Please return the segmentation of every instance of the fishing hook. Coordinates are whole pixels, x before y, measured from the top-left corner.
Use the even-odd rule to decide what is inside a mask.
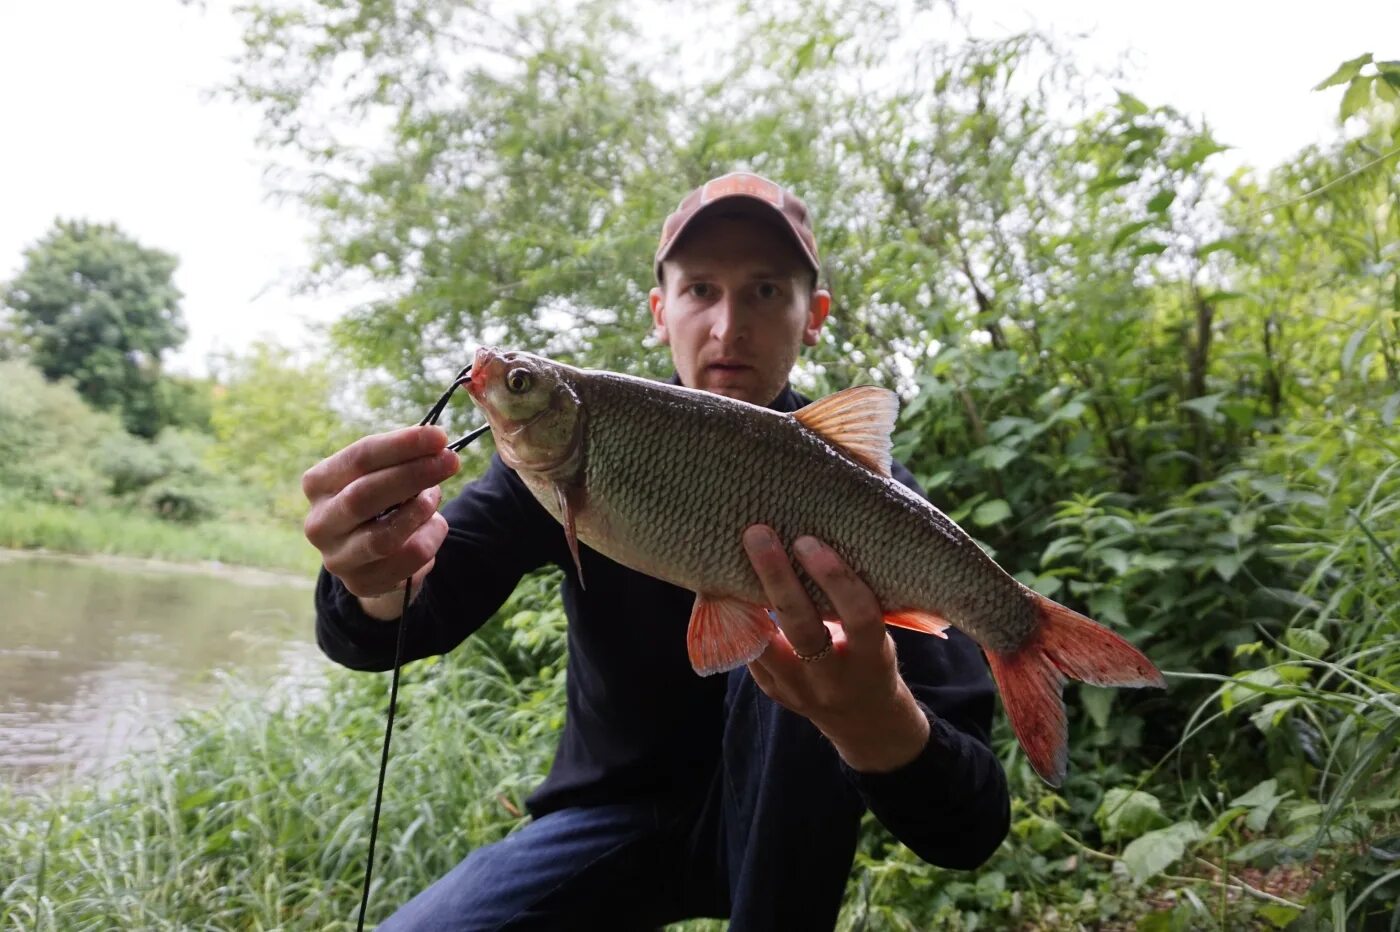
[[[370,889],[374,857],[392,730],[395,714],[408,612],[411,600],[412,575],[404,582],[404,597],[397,635],[388,711],[373,811],[364,882],[356,931],[363,932]],[[448,388],[419,423],[420,427],[436,424],[456,390],[469,382],[472,367],[470,363],[460,371]],[[460,451],[491,429],[488,422],[447,445],[447,450]],[[394,506],[381,513],[381,518],[401,506]]]

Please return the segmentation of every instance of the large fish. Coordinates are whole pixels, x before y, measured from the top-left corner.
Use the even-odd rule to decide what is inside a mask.
[[[561,522],[576,563],[579,540],[620,564],[697,592],[686,640],[692,665],[702,675],[729,670],[758,658],[777,629],[765,608],[766,595],[741,545],[742,530],[755,522],[770,525],[787,545],[803,534],[826,541],[878,596],[887,623],[936,635],[954,625],[983,647],[1015,733],[1037,772],[1054,786],[1064,778],[1067,757],[1066,718],[1060,691],[1067,677],[1103,686],[1164,686],[1161,674],[1145,656],[1109,629],[1026,588],[998,566],[949,517],[890,477],[890,436],[898,410],[897,395],[878,387],[852,387],[788,415],[717,395],[604,371],[582,370],[529,354],[482,348],[475,357],[468,389],[490,423],[499,453],[546,509]],[[799,573],[810,596],[828,620],[836,617],[827,597],[804,573]]]

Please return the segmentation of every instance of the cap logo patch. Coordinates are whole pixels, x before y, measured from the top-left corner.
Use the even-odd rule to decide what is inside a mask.
[[[748,173],[733,173],[710,181],[702,188],[699,205],[704,205],[715,200],[736,195],[742,195],[762,200],[781,210],[783,205],[783,191],[778,185],[766,179]]]

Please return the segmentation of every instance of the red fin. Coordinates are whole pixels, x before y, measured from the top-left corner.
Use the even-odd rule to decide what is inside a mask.
[[[946,639],[946,631],[951,625],[942,617],[933,613],[914,610],[886,613],[883,618],[885,624],[893,626],[912,630]]]
[[[775,624],[765,609],[755,604],[727,598],[709,598],[700,593],[696,598],[687,633],[687,646],[692,667],[702,676],[729,670],[750,662],[762,654],[773,635]]]
[[[556,483],[555,489],[561,514],[561,521],[565,531],[567,543],[575,564],[580,587],[586,590],[579,554],[575,523],[575,515],[581,505],[581,494],[575,489],[566,489],[564,485]]]
[[[1050,785],[1059,786],[1065,775],[1068,754],[1066,714],[1060,691],[1067,677],[1100,686],[1165,687],[1165,681],[1151,661],[1120,636],[1082,615],[1041,596],[1035,596],[1039,624],[1022,646],[1012,653],[985,652],[1015,734],[1036,772]]]
[[[898,396],[886,389],[868,385],[854,387],[823,398],[795,412],[793,416],[805,426],[840,448],[858,462],[882,476],[890,477],[891,436],[899,408]]]

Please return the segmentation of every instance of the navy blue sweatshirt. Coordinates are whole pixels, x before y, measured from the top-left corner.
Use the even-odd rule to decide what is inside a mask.
[[[579,550],[588,589],[581,588],[560,524],[541,507],[515,472],[494,455],[487,470],[441,509],[452,530],[408,615],[404,662],[448,652],[485,623],[508,598],[524,574],[551,563],[563,569],[562,596],[568,620],[567,713],[560,744],[547,778],[526,803],[536,817],[564,807],[703,793],[719,765],[727,677],[695,675],[687,658],[685,633],[695,594],[621,566],[581,544]],[[1009,827],[1009,801],[1004,773],[988,745],[993,705],[993,688],[981,652],[969,638],[951,629],[947,641],[902,629],[891,629],[904,678],[931,721],[930,741],[920,756],[906,766],[884,775],[843,770],[871,811],[901,841],[930,863],[955,868],[975,868],[996,849]],[[351,669],[383,671],[392,668],[398,624],[369,618],[340,581],[322,569],[316,590],[317,640],[327,657]],[[788,387],[769,407],[788,413],[808,402]],[[906,468],[895,462],[893,478],[924,495]]]

